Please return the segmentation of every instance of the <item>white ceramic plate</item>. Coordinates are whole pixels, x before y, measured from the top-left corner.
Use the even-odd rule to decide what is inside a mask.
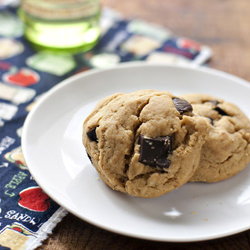
[[[141,89],[148,89],[167,90],[177,95],[192,92],[205,93],[222,98],[237,104],[250,118],[250,83],[222,72],[204,68],[195,68],[145,64],[141,63],[128,63],[113,69],[91,71],[74,76],[57,85],[43,97],[29,114],[24,126],[22,140],[23,153],[31,173],[41,187],[57,202],[73,214],[86,221],[102,228],[125,235],[149,240],[184,242],[212,239],[230,235],[250,228],[250,171],[249,167],[231,179],[218,183],[213,184],[189,183],[174,191],[161,197],[153,199],[136,198],[111,190],[99,179],[86,154],[81,142],[82,123],[99,99],[116,92],[130,92]]]

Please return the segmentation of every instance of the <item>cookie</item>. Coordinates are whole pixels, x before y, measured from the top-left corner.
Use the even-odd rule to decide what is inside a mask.
[[[206,141],[202,148],[200,164],[198,169],[190,180],[192,182],[218,182],[230,178],[245,168],[250,160],[250,124],[249,120],[239,107],[229,102],[210,96],[202,94],[190,94],[182,96],[192,104],[194,113],[198,116],[206,117],[210,123],[210,130]]]
[[[99,102],[92,112],[86,119],[83,125],[83,142],[90,159],[103,181],[114,190],[120,191],[133,196],[142,197],[157,197],[169,192],[179,187],[188,181],[194,173],[198,167],[200,156],[201,147],[205,141],[209,125],[207,119],[193,116],[192,107],[188,102],[175,96],[170,93],[165,91],[142,90],[130,93],[117,93],[104,99]]]

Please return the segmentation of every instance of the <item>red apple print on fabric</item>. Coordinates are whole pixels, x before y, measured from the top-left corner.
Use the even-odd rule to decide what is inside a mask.
[[[50,206],[50,199],[48,195],[44,193],[40,187],[31,187],[21,191],[19,194],[20,198],[18,204],[19,206],[23,207],[32,211],[41,212],[45,212]]]
[[[190,50],[200,51],[201,46],[200,45],[200,44],[194,41],[188,39],[182,38],[183,39],[179,39],[178,42],[178,47],[186,49],[192,49]]]
[[[10,229],[17,231],[21,233],[23,233],[23,230],[21,228],[17,227],[13,227]]]
[[[40,78],[38,74],[34,71],[30,69],[26,68],[22,68],[18,70],[13,70],[13,72],[9,72],[5,74],[4,73],[3,80],[6,82],[20,86],[25,87],[35,84],[39,81]]]

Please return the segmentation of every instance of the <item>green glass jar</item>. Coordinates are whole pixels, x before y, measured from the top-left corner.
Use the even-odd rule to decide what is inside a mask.
[[[41,49],[57,51],[66,51],[73,52],[86,51],[92,48],[97,42],[100,34],[99,21],[101,8],[99,0],[22,0],[19,10],[19,15],[24,23],[24,32],[26,37],[36,48]]]

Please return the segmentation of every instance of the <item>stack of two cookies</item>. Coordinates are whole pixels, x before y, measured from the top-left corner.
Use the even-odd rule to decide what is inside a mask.
[[[144,90],[127,94],[123,93],[117,93],[100,101],[85,121],[83,125],[83,143],[92,163],[103,181],[114,190],[120,191],[138,197],[157,197],[167,193],[181,186],[187,182],[215,182],[227,179],[245,168],[250,160],[250,122],[243,112],[233,104],[213,97],[200,94],[193,94],[177,97],[166,91]]]

